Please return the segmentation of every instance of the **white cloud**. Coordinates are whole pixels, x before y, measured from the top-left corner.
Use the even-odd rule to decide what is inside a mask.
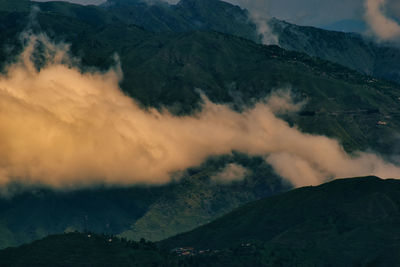
[[[119,82],[122,76],[120,68],[115,67],[106,72],[83,72],[73,66],[73,61],[67,55],[68,46],[51,44],[44,36],[31,36],[30,44],[21,56],[19,61],[8,67],[7,74],[0,74],[0,184],[5,187],[12,182],[19,182],[28,185],[44,185],[65,189],[89,186],[100,183],[110,185],[157,184],[169,182],[171,173],[202,164],[209,156],[225,155],[235,151],[264,157],[280,175],[297,186],[318,184],[332,178],[371,175],[400,178],[400,168],[385,162],[374,154],[361,152],[356,155],[348,155],[336,140],[321,136],[306,134],[275,116],[274,112],[294,109],[288,103],[288,97],[281,93],[274,95],[240,114],[227,106],[213,103],[203,96],[204,103],[202,111],[192,116],[175,116],[166,111],[144,110],[133,100],[120,91]],[[47,53],[48,64],[38,71],[30,60],[38,40],[45,44],[53,53]],[[228,179],[237,179],[240,175],[227,175]]]
[[[366,0],[365,5],[366,12],[365,17],[368,24],[372,33],[376,36],[378,40],[383,41],[398,41],[400,37],[400,25],[394,20],[389,17],[385,15],[385,8],[387,3],[386,0]]]
[[[242,180],[249,172],[249,170],[240,165],[233,163],[229,163],[223,170],[216,174],[211,177],[211,179],[216,181],[220,183],[230,183],[230,182]]]

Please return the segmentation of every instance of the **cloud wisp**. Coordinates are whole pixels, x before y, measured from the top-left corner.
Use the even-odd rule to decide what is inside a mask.
[[[400,25],[396,21],[385,15],[384,9],[387,3],[386,0],[366,0],[365,5],[366,12],[365,14],[365,18],[373,35],[380,41],[396,41],[396,42],[400,40]]]
[[[211,177],[211,179],[219,183],[230,183],[235,181],[239,181],[244,179],[250,172],[251,171],[242,166],[238,164],[234,163],[231,163],[226,166],[219,172],[215,174]]]
[[[297,110],[300,106],[292,104],[288,95],[283,93],[275,94],[251,108],[239,113],[224,105],[212,103],[204,95],[202,111],[192,116],[174,116],[166,110],[160,111],[153,109],[144,110],[132,99],[121,92],[118,84],[122,78],[121,69],[117,66],[106,72],[95,71],[83,72],[74,66],[73,61],[68,56],[68,46],[51,44],[44,35],[29,37],[29,42],[19,61],[9,66],[6,73],[0,75],[0,186],[4,188],[16,182],[26,185],[43,185],[61,189],[71,189],[101,184],[112,185],[159,184],[168,182],[172,173],[194,166],[198,166],[210,156],[229,154],[233,151],[262,156],[271,164],[277,173],[297,186],[317,184],[336,177],[348,177],[374,174],[384,178],[400,176],[400,168],[385,162],[374,154],[361,152],[354,156],[348,155],[337,141],[323,136],[305,134],[278,118],[274,113]],[[46,45],[48,62],[39,70],[33,65],[32,56],[39,42]]]
[[[262,43],[266,45],[279,45],[279,37],[274,33],[269,25],[270,15],[269,17],[268,6],[269,1],[263,0],[222,0],[232,4],[237,5],[247,10],[249,13],[251,21],[256,25],[257,31],[261,38]]]

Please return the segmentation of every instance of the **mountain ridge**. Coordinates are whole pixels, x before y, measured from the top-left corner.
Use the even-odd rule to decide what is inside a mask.
[[[392,179],[384,180],[374,177],[363,177],[348,179],[338,179],[320,186],[299,188],[276,196],[247,204],[216,220],[209,224],[200,227],[194,230],[168,239],[161,242],[161,246],[170,248],[190,246],[200,249],[225,249],[237,245],[251,243],[257,244],[261,242],[261,249],[266,257],[270,256],[275,261],[290,262],[295,259],[297,263],[317,264],[328,264],[346,266],[351,263],[357,262],[362,265],[369,264],[374,262],[380,266],[398,261],[400,233],[397,226],[400,221],[400,181]]]
[[[279,45],[285,49],[304,53],[337,63],[366,74],[398,82],[400,81],[400,68],[397,63],[400,57],[400,49],[392,45],[380,45],[359,34],[325,30],[314,27],[295,25],[272,17],[268,22],[270,29],[269,34],[274,34],[279,40]],[[152,14],[141,20],[136,19],[134,12],[128,16],[119,14],[127,10],[109,9],[122,19],[142,26],[149,30],[161,32],[166,30],[179,32],[206,29],[230,34],[248,39],[258,43],[262,41],[261,33],[257,31],[257,27],[248,11],[237,6],[218,0],[203,0],[200,5],[195,1],[195,5],[189,0],[182,0],[175,5],[162,5],[141,3],[141,6],[125,4],[125,8],[139,11],[143,8]],[[165,16],[158,12],[152,12],[151,8],[156,9],[158,6],[170,15],[170,19],[166,19],[161,26],[158,21]],[[165,23],[170,23],[170,26],[165,27]],[[211,16],[202,14],[217,14]],[[176,23],[170,20],[176,19]],[[184,23],[186,27],[181,27]],[[186,15],[187,19],[183,19]]]
[[[300,188],[275,196],[249,203],[210,223],[194,230],[168,239],[156,244],[143,240],[136,242],[128,241],[110,236],[101,236],[91,233],[73,233],[51,236],[20,247],[0,250],[0,262],[9,266],[23,266],[27,264],[31,266],[84,266],[89,262],[97,266],[105,263],[116,262],[122,266],[130,266],[136,262],[142,266],[153,266],[157,264],[161,266],[295,266],[394,266],[399,262],[400,232],[397,226],[400,221],[400,180],[365,177],[338,179],[321,185]]]

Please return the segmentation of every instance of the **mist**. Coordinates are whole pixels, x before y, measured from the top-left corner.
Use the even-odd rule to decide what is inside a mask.
[[[219,172],[215,174],[211,177],[211,179],[219,183],[225,184],[226,183],[231,183],[231,182],[243,180],[251,171],[244,167],[238,164],[234,163],[231,163],[226,166]]]
[[[371,33],[380,41],[400,41],[400,26],[398,22],[391,18],[387,16],[385,12],[385,8],[387,8],[387,0],[366,0],[365,5],[366,12],[365,14],[365,18],[369,26]]]
[[[279,45],[279,40],[278,35],[274,34],[268,23],[270,19],[269,5],[269,1],[261,0],[222,0],[231,4],[240,6],[241,8],[246,9],[249,13],[249,18],[256,26],[258,34],[261,36],[261,42],[266,45]]]
[[[292,103],[289,91],[278,91],[249,109],[239,113],[225,105],[213,103],[203,96],[202,111],[190,116],[174,116],[166,110],[142,109],[136,101],[122,93],[119,83],[123,77],[119,63],[106,72],[97,71],[83,72],[75,66],[79,59],[70,58],[67,44],[52,44],[45,35],[30,35],[25,49],[17,61],[8,67],[5,74],[0,74],[0,185],[4,188],[13,183],[20,183],[27,186],[47,186],[59,189],[72,189],[97,185],[109,185],[160,184],[169,182],[173,173],[202,164],[209,156],[225,155],[235,151],[264,157],[277,173],[296,186],[314,185],[339,177],[375,175],[385,178],[400,178],[400,167],[385,162],[374,154],[359,152],[354,155],[348,155],[336,140],[300,132],[296,127],[291,127],[284,121],[278,118],[274,113],[292,112],[301,108],[301,103]],[[31,60],[39,42],[47,47],[47,64],[38,70]],[[237,176],[226,176],[234,181],[241,174],[236,167]]]

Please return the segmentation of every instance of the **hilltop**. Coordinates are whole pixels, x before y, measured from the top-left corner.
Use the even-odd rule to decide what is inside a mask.
[[[0,264],[3,266],[42,266],[40,267],[49,266],[174,266],[178,259],[163,251],[158,250],[154,244],[143,240],[139,242],[128,241],[119,239],[113,236],[101,235],[90,233],[76,233],[78,232],[50,236],[27,245],[16,248],[10,248],[0,251]]]
[[[243,244],[251,244],[261,250],[261,257],[268,262],[290,264],[346,266],[353,264],[381,266],[392,265],[399,261],[400,249],[400,232],[398,228],[400,221],[400,181],[394,180],[384,180],[374,177],[343,179],[336,180],[316,187],[304,187],[273,197],[247,204],[218,219],[211,223],[184,234],[178,235],[161,242],[161,246],[174,247],[193,247],[199,249],[223,249],[239,247]]]

